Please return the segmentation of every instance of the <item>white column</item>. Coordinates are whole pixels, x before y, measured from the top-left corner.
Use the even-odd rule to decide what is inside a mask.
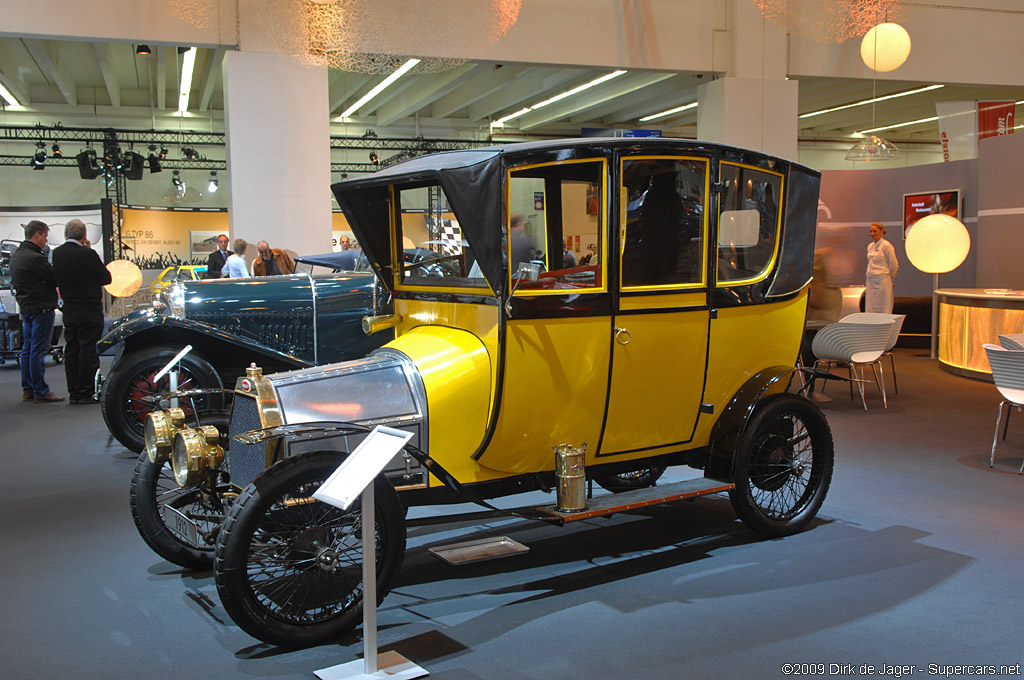
[[[767,21],[755,5],[748,0],[729,0],[724,4],[727,30],[721,40],[719,54],[725,65],[726,76],[698,87],[698,111],[697,134],[699,139],[752,149],[794,160],[798,158],[797,136],[798,130],[798,85],[796,81],[787,81],[787,36],[782,28]]]
[[[231,237],[244,239],[252,244],[265,239],[272,246],[307,254],[331,251],[331,221],[328,81],[326,68],[306,66],[286,55],[231,51],[225,55],[223,66],[228,175],[231,183],[230,221]],[[250,258],[256,254],[252,247],[248,253]]]
[[[796,81],[725,77],[698,87],[698,108],[697,137],[701,140],[726,144],[760,151],[792,160],[798,160],[798,85]]]

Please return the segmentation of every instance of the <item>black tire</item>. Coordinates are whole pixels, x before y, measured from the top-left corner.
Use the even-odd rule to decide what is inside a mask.
[[[219,510],[206,493],[195,487],[181,488],[176,484],[170,465],[166,463],[158,465],[152,463],[144,452],[136,464],[131,485],[130,503],[133,519],[142,538],[162,558],[177,565],[194,570],[209,570],[213,565],[214,545],[204,548],[194,548],[186,542],[182,535],[173,530],[165,518],[166,506],[171,506],[198,522],[202,532],[212,532],[223,520],[223,511]]]
[[[347,511],[313,500],[310,495],[339,465],[346,454],[322,451],[299,454],[273,465],[244,490],[228,514],[218,538],[215,562],[215,581],[224,608],[241,629],[263,642],[289,647],[303,647],[335,641],[358,624],[362,614],[362,579],[361,500],[357,500]],[[380,475],[374,480],[377,546],[377,605],[381,602],[391,586],[404,558],[406,532],[401,504],[392,485]]]
[[[609,492],[618,493],[651,487],[655,485],[657,481],[667,469],[665,465],[652,465],[647,467],[633,471],[614,474],[596,474],[592,477],[596,483]]]
[[[781,395],[760,404],[746,427],[735,463],[735,488],[730,493],[730,499],[737,514],[746,525],[757,532],[770,537],[781,537],[799,532],[813,519],[823,502],[830,484],[834,460],[833,441],[830,429],[822,412],[807,399],[793,395]]]
[[[156,384],[152,379],[158,371],[180,351],[180,347],[158,346],[144,349],[125,355],[103,383],[100,396],[102,413],[110,433],[124,446],[131,451],[142,452],[144,445],[144,432],[145,416],[153,409],[152,405],[142,400],[145,396],[170,391],[170,379],[166,375]],[[219,388],[223,386],[220,376],[210,363],[193,350],[181,360],[178,383],[178,389]],[[184,402],[179,405],[190,415],[191,403]],[[204,404],[197,403],[197,407],[203,408]]]

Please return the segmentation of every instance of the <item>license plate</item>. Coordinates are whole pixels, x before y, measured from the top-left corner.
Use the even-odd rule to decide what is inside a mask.
[[[168,506],[164,506],[165,513],[165,521],[168,527],[176,534],[180,540],[196,548],[200,547],[198,527],[197,523],[175,508]]]

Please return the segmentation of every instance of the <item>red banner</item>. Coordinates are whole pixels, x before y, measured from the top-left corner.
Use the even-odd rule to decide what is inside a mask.
[[[977,111],[978,125],[977,130],[979,139],[1013,133],[1015,101],[979,101],[977,105]]]

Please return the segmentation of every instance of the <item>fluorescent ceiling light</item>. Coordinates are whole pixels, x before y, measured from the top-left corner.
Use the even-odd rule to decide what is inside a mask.
[[[625,74],[627,70],[617,70],[554,96],[548,99],[503,117],[491,123],[489,127],[501,127],[508,121],[523,115],[530,111],[538,109],[566,98]]]
[[[11,92],[0,82],[0,97],[7,101],[8,104],[12,106],[19,106],[20,104]]]
[[[932,90],[943,88],[945,85],[937,84],[911,90],[890,94],[845,105],[816,111],[800,115],[799,118],[802,119],[829,113],[859,106],[920,93]]]
[[[639,122],[645,122],[668,116],[677,113],[694,108],[698,107],[698,102],[693,102],[691,103],[658,113],[646,116],[639,119]]]
[[[869,129],[854,133],[854,135],[862,135],[880,131],[904,127],[938,120],[938,116],[926,118],[885,126]],[[1015,106],[1018,105],[1024,104],[1024,100],[1014,102]],[[1023,127],[1021,126],[1015,126],[1014,130]]]
[[[183,59],[181,80],[179,88],[178,112],[182,113],[187,111],[189,101],[190,91],[196,56],[197,48],[192,47],[184,53]]]
[[[880,131],[894,129],[919,124],[938,120],[937,115],[932,117],[914,120],[896,124],[872,128],[854,133],[856,135],[862,135]]]
[[[338,120],[346,119],[353,114],[410,70],[420,63],[420,59],[413,58],[408,60],[394,72],[382,81],[346,110],[339,115]]]

